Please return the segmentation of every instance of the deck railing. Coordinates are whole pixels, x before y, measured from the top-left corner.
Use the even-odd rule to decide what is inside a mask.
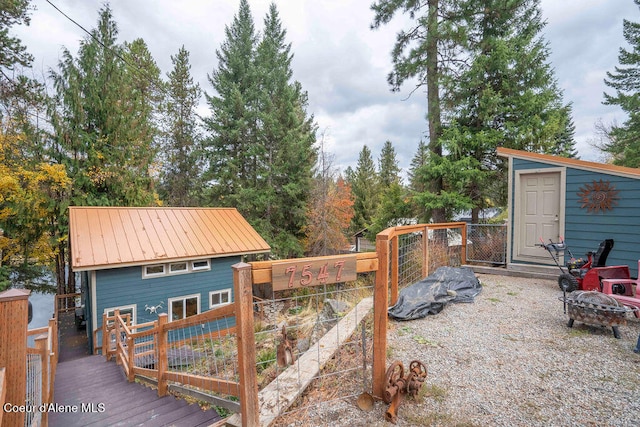
[[[13,289],[0,294],[0,355],[0,401],[4,410],[0,410],[0,425],[22,425],[27,426],[38,425],[47,426],[48,420],[46,408],[42,406],[53,402],[53,387],[58,358],[58,324],[56,318],[50,319],[48,325],[44,327],[28,330],[27,311],[29,290]],[[5,403],[17,406],[27,405],[28,411],[4,411]],[[29,347],[27,343],[30,336],[34,336],[34,347]]]
[[[238,360],[244,356],[240,343],[251,343],[252,339],[242,339],[238,331],[242,322],[238,306],[243,301],[239,297],[235,303],[217,307],[203,313],[170,322],[166,313],[158,314],[158,320],[141,324],[132,324],[129,314],[122,315],[116,310],[113,316],[103,316],[102,339],[101,349],[107,360],[113,358],[122,368],[129,381],[133,381],[136,377],[147,380],[157,386],[159,396],[167,395],[169,389],[238,412],[240,407],[237,401],[241,394],[239,383],[242,376]]]

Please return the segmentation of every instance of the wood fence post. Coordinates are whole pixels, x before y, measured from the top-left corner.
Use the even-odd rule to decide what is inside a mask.
[[[158,396],[161,397],[167,395],[168,389],[166,377],[167,365],[168,364],[167,357],[168,333],[166,326],[168,319],[167,313],[162,313],[158,315],[157,335],[158,339],[157,348],[157,359],[156,364],[158,379],[157,377],[158,385]]]
[[[425,225],[423,232],[422,246],[423,254],[422,279],[423,278],[427,277],[429,273],[429,250],[428,246],[429,236],[429,226]]]
[[[121,335],[120,324],[119,320],[120,314],[119,309],[114,310],[114,317],[115,339],[115,350],[114,348],[115,358],[116,364],[121,365],[122,361],[118,356],[119,352],[119,344]]]
[[[43,334],[38,336],[34,339],[35,348],[38,350],[41,362],[41,403],[50,403],[50,398],[49,394],[50,386],[50,374],[48,342],[48,336]],[[44,427],[48,425],[48,411],[43,411],[41,415],[42,417],[41,423]]]
[[[374,396],[381,398],[384,396],[384,387],[386,368],[387,332],[388,289],[389,269],[389,236],[385,234],[378,234],[376,238],[376,250],[378,258],[378,268],[375,278],[374,301],[374,341],[372,371],[372,392]]]
[[[5,367],[5,385],[6,389],[5,402],[12,405],[24,405],[26,400],[27,352],[28,306],[29,290],[21,289],[10,289],[0,293],[0,367]],[[22,426],[24,422],[24,412],[16,411],[9,411],[3,415],[3,426]]]
[[[461,265],[465,265],[467,263],[466,259],[467,241],[467,226],[465,223],[461,228],[461,237],[462,241],[461,256]]]
[[[251,264],[241,262],[233,265],[234,294],[236,310],[236,328],[238,352],[238,361],[240,392],[240,402],[242,427],[254,427],[259,426],[260,412],[258,397],[258,389],[256,365],[256,354],[254,330],[252,280]]]
[[[109,335],[107,323],[107,315],[105,312],[102,317],[102,353],[105,357],[107,362],[108,361],[110,360],[109,345],[109,340],[108,335]]]
[[[133,382],[135,378],[134,369],[134,360],[135,354],[134,349],[135,351],[134,345],[135,345],[133,337],[127,335],[127,340],[128,362],[128,381]]]

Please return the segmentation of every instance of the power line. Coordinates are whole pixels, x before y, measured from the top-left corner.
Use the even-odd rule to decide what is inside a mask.
[[[122,61],[126,65],[138,73],[150,83],[158,90],[166,94],[162,84],[149,76],[140,68],[135,64],[130,63],[129,61],[112,48],[105,45],[101,40],[97,38],[93,32],[89,31],[59,8],[50,0],[45,0],[49,4],[57,11],[87,34],[104,49],[109,51]]]

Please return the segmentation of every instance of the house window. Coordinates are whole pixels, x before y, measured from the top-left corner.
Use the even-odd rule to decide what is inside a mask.
[[[181,262],[179,263],[173,263],[169,265],[169,273],[172,274],[179,273],[188,272],[188,266],[186,262]]]
[[[223,290],[210,292],[209,295],[210,308],[213,308],[219,306],[225,305],[231,303],[231,289],[225,289]]]
[[[208,259],[206,260],[201,260],[193,261],[191,265],[192,267],[192,271],[209,270],[210,270],[210,263]]]
[[[200,313],[200,294],[193,294],[193,295],[171,298],[168,300],[169,306],[169,314],[170,316],[169,321],[173,321],[183,319]]]
[[[136,324],[136,305],[126,305],[128,306],[123,306],[107,308],[104,309],[104,313],[109,317],[113,317],[116,310],[119,310],[120,316],[123,316],[130,313],[131,319],[131,324]],[[113,321],[110,321],[110,325],[111,323]]]
[[[173,274],[182,274],[201,271],[206,271],[211,269],[210,260],[208,259],[200,259],[200,260],[176,262],[164,264],[157,264],[145,266],[142,267],[142,279],[149,278],[160,277]]]
[[[165,274],[165,265],[161,264],[157,265],[143,266],[144,277],[153,277],[160,276]]]

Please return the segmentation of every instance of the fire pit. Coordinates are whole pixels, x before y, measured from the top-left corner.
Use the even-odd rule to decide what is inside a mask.
[[[588,324],[612,327],[613,333],[615,338],[620,339],[620,334],[617,326],[626,324],[626,314],[634,310],[621,304],[614,298],[600,292],[594,291],[574,291],[569,294],[559,298],[566,306],[569,319],[567,326],[572,327],[575,320]]]

